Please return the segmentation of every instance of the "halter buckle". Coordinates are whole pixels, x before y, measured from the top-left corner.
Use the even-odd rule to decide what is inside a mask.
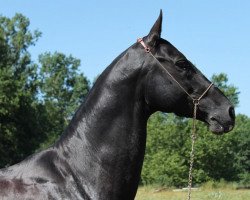
[[[150,51],[150,48],[145,44],[142,38],[138,38],[137,41],[137,42],[141,44],[147,53],[151,52]]]

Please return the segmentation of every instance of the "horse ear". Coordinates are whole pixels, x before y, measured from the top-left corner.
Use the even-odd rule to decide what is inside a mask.
[[[155,43],[159,38],[160,40],[162,28],[162,10],[160,10],[160,14],[158,18],[151,29],[147,37],[147,42],[150,46],[154,46]]]

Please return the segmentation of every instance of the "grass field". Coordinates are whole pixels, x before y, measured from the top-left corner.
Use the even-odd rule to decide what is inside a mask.
[[[199,191],[192,191],[191,198],[191,200],[250,200],[250,190],[239,190],[226,188],[214,189],[201,188]],[[169,190],[164,190],[157,192],[157,189],[152,187],[140,187],[137,193],[135,200],[186,200],[187,194],[187,192],[174,192],[173,190],[167,189]]]

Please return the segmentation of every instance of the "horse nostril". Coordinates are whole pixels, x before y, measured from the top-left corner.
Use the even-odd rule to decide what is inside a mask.
[[[212,116],[210,118],[211,121],[216,121],[216,118]]]
[[[229,109],[229,114],[232,119],[236,118],[235,117],[235,111],[233,106],[230,106]]]

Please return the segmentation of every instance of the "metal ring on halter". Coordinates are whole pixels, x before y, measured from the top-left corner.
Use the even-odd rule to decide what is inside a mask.
[[[145,50],[148,54],[150,52],[150,48],[147,47]]]
[[[193,99],[193,104],[195,105],[199,105],[199,99]]]

